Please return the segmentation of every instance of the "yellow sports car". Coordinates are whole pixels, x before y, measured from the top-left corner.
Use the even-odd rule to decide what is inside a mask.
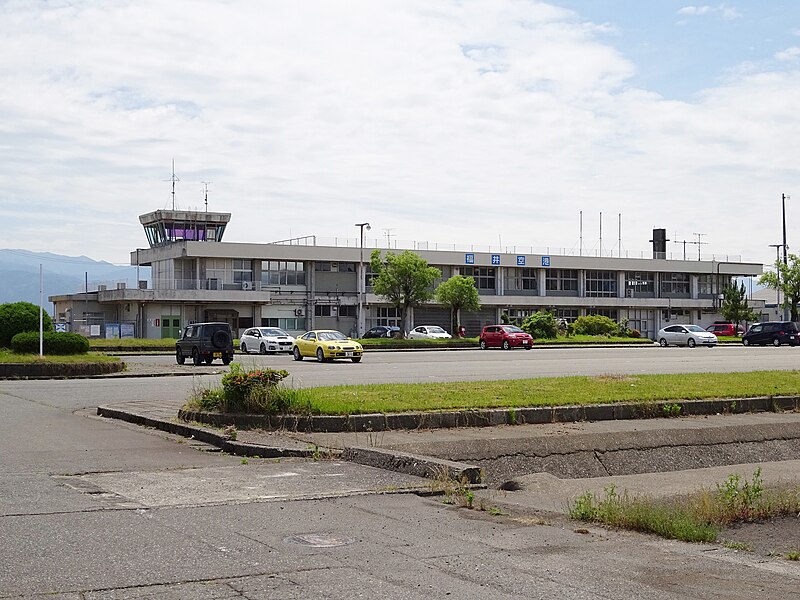
[[[300,362],[305,357],[315,357],[320,362],[341,358],[350,358],[355,364],[361,361],[363,349],[359,343],[347,337],[339,331],[331,330],[315,330],[310,331],[295,339],[292,352],[295,360]]]

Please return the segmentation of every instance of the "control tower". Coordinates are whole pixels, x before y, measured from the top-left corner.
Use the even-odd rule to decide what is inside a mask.
[[[196,241],[221,242],[232,213],[227,213],[175,210],[158,210],[140,216],[139,219],[145,230],[151,248],[167,245],[173,242],[184,241]]]

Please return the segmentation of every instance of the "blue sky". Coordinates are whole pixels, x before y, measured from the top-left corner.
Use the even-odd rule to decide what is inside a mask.
[[[6,225],[3,247],[79,255],[127,264],[130,251],[147,244],[137,215],[171,205],[171,164],[176,163],[178,208],[203,208],[203,180],[209,184],[209,209],[233,213],[226,240],[261,243],[301,235],[356,240],[355,222],[370,221],[375,239],[436,242],[516,245],[550,250],[577,248],[580,211],[584,216],[584,247],[598,251],[600,212],[604,215],[604,251],[617,244],[617,219],[622,215],[622,252],[646,251],[653,227],[664,227],[677,242],[703,232],[704,252],[771,263],[780,234],[780,194],[800,195],[800,4],[746,1],[706,4],[667,1],[407,0],[228,0],[12,1],[0,5],[0,217]],[[800,213],[787,203],[790,249]]]
[[[799,44],[800,2],[746,1],[727,3],[696,4],[663,0],[565,0],[556,4],[575,11],[579,18],[609,25],[609,32],[599,37],[616,48],[636,66],[636,72],[628,84],[653,91],[671,99],[691,100],[693,96],[704,88],[722,84],[734,73],[751,63],[753,68],[785,69],[791,67],[775,58],[776,54]]]

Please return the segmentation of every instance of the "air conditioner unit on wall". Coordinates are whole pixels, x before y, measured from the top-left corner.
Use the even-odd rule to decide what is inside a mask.
[[[241,284],[241,289],[245,291],[252,290],[253,288],[253,283],[248,281],[242,281]]]
[[[301,308],[296,308],[294,312],[295,316],[302,316],[303,314],[303,309]]]

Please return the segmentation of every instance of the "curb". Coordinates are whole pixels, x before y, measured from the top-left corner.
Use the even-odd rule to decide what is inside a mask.
[[[141,414],[109,407],[99,406],[96,413],[100,416],[117,419],[194,439],[219,448],[223,452],[240,456],[267,458],[281,458],[285,457],[312,458],[322,452],[329,456],[337,456],[341,460],[430,479],[447,479],[466,484],[480,485],[483,477],[483,470],[479,467],[469,464],[400,452],[390,452],[373,448],[351,447],[342,451],[318,448],[299,450],[233,441],[215,431],[204,428],[151,417]]]
[[[630,403],[598,404],[572,406],[496,409],[480,409],[460,411],[345,415],[338,416],[229,414],[179,410],[178,418],[184,421],[197,422],[219,427],[232,425],[240,429],[260,428],[267,430],[286,430],[303,432],[332,433],[474,427],[592,421],[643,419],[670,416],[694,416],[759,412],[800,411],[800,396],[779,397],[765,396],[763,397]]]
[[[122,360],[118,362],[100,362],[66,363],[49,362],[35,363],[0,363],[0,379],[4,380],[29,379],[56,379],[79,378],[90,378],[105,377],[123,371],[127,366]]]

